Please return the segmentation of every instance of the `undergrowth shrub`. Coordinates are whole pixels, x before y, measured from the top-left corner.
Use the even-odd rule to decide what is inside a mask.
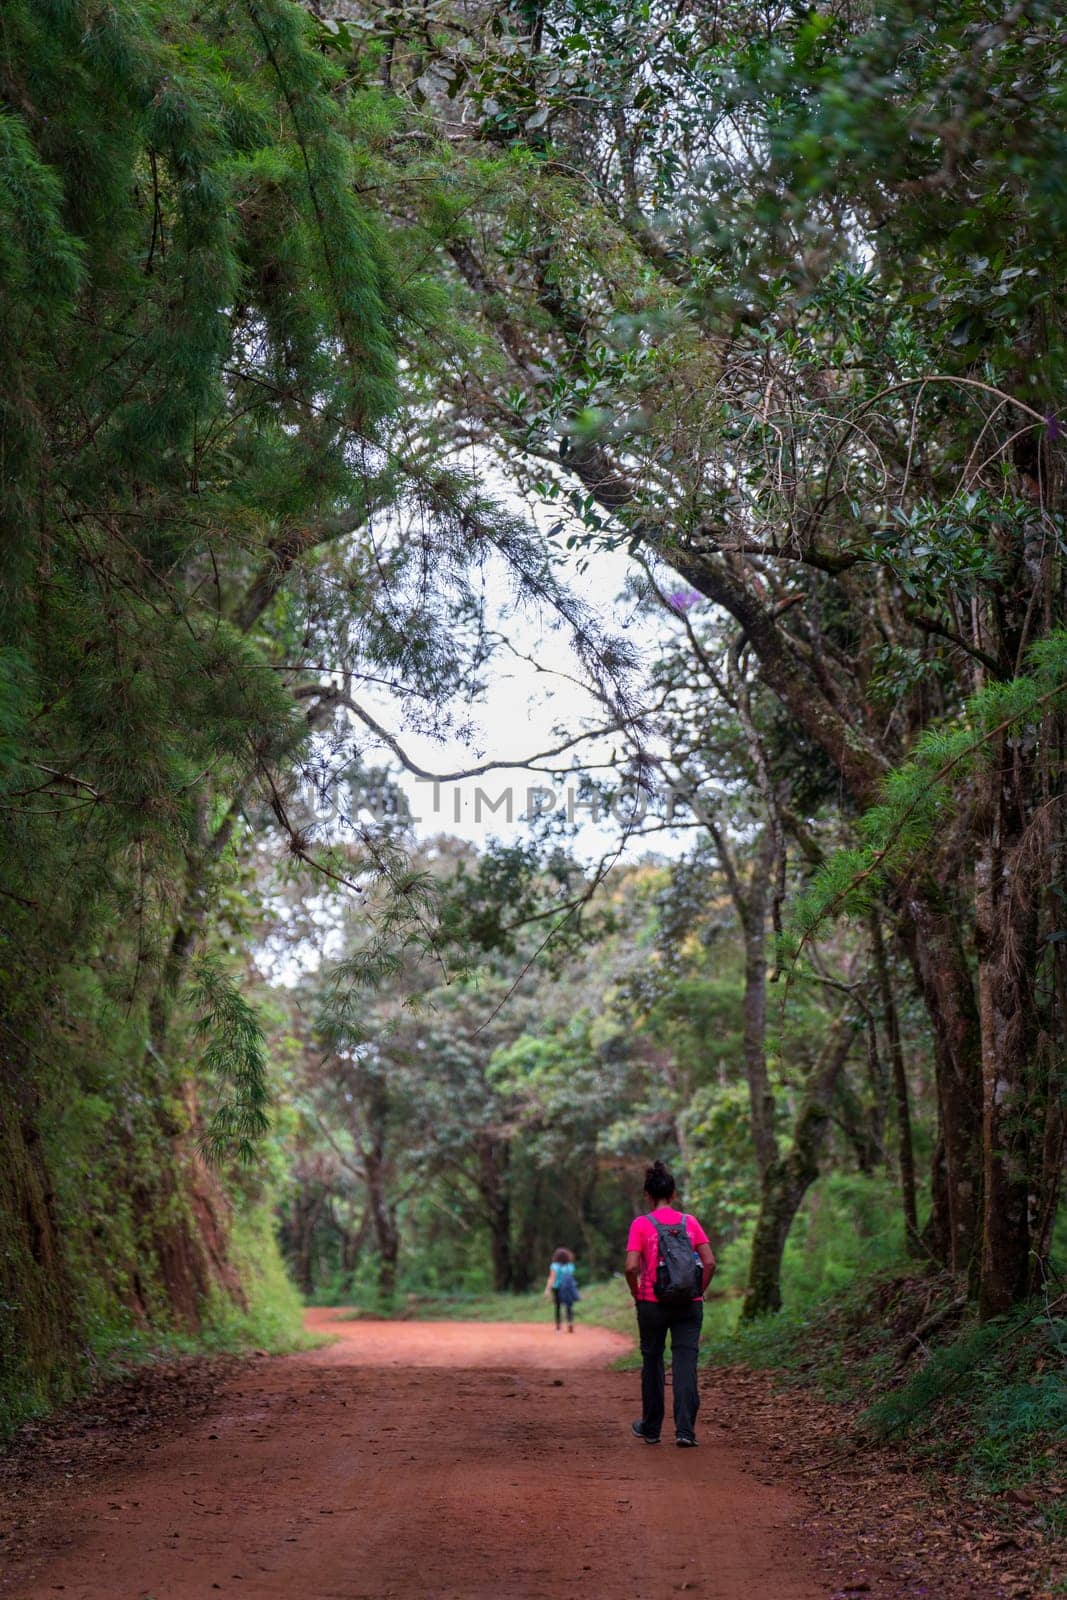
[[[751,1224],[721,1253],[706,1325],[716,1338],[736,1335],[747,1349],[767,1344],[781,1354],[795,1327],[804,1325],[807,1313],[835,1296],[845,1294],[874,1274],[897,1268],[905,1260],[903,1229],[893,1186],[886,1176],[839,1172],[827,1174],[812,1187],[798,1215],[786,1245],[782,1268],[783,1312],[746,1329],[739,1325],[740,1303],[747,1281],[752,1235]]]
[[[218,1291],[207,1306],[197,1348],[212,1351],[241,1351],[254,1348],[279,1353],[303,1347],[313,1342],[303,1331],[303,1308],[301,1298],[285,1269],[276,1239],[274,1219],[270,1207],[262,1202],[236,1213],[230,1240],[230,1258],[246,1296],[245,1307]]]
[[[213,1290],[202,1308],[201,1326],[196,1332],[143,1324],[124,1311],[96,1318],[91,1326],[91,1361],[99,1377],[109,1378],[139,1363],[199,1354],[243,1353],[254,1349],[281,1354],[315,1342],[303,1333],[303,1309],[301,1299],[286,1272],[276,1240],[274,1219],[268,1201],[262,1197],[236,1205],[228,1246],[229,1259],[242,1286],[246,1302],[243,1306],[220,1289]]]
[[[1067,1318],[1056,1315],[1057,1302],[1042,1301],[1018,1308],[1012,1315],[979,1325],[969,1322],[956,1337],[932,1350],[899,1386],[868,1407],[860,1420],[863,1427],[875,1440],[906,1439],[929,1458],[944,1460],[972,1474],[989,1490],[1047,1476],[1067,1459]]]

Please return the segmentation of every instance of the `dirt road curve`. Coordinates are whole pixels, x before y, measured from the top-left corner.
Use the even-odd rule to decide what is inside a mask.
[[[631,1600],[689,1591],[705,1600],[823,1600],[831,1592],[790,1525],[800,1510],[786,1492],[757,1483],[716,1435],[714,1388],[704,1393],[701,1448],[685,1453],[666,1443],[653,1450],[628,1437],[638,1377],[608,1369],[626,1342],[611,1333],[582,1326],[572,1337],[542,1325],[354,1322],[314,1311],[309,1322],[338,1336],[336,1344],[308,1354],[261,1362],[220,1392],[216,1410],[183,1434],[134,1452],[128,1465],[54,1493],[33,1554],[0,1572],[0,1595],[15,1600],[215,1600],[215,1596],[301,1600],[439,1600],[586,1596],[590,1600]]]

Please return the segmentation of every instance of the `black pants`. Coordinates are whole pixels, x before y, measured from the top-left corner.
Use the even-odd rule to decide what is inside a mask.
[[[561,1325],[561,1311],[565,1308],[568,1325],[573,1323],[573,1302],[569,1301],[563,1302],[559,1289],[554,1289],[553,1294],[555,1305],[555,1320],[557,1327]]]
[[[664,1351],[668,1330],[671,1336],[674,1421],[676,1434],[694,1437],[699,1403],[697,1380],[697,1360],[702,1323],[703,1301],[697,1300],[690,1306],[668,1307],[655,1302],[637,1302],[637,1316],[643,1362],[642,1381],[642,1429],[651,1438],[659,1438],[664,1416],[665,1394]]]

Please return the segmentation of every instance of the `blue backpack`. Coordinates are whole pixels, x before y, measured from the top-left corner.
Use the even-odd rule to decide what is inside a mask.
[[[576,1280],[574,1263],[554,1263],[555,1279],[555,1287],[559,1295],[561,1303],[565,1305],[573,1304],[581,1299]]]

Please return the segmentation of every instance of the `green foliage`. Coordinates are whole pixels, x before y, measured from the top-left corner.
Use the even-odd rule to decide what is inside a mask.
[[[233,1154],[246,1163],[253,1161],[256,1143],[269,1129],[268,1108],[270,1095],[264,1035],[255,1011],[214,955],[201,955],[195,965],[189,992],[190,1003],[199,1013],[193,1032],[204,1044],[201,1066],[219,1087],[219,1099],[212,1111],[204,1138],[205,1146],[215,1160]]]
[[[891,1269],[903,1259],[903,1230],[888,1177],[833,1170],[817,1181],[809,1193],[786,1242],[782,1273],[783,1300],[787,1310],[752,1327],[738,1321],[750,1250],[752,1207],[746,1227],[724,1249],[714,1284],[715,1293],[728,1298],[717,1319],[720,1337],[738,1337],[741,1349],[758,1348],[766,1337],[776,1349],[779,1340],[789,1343],[791,1332],[860,1279]]]
[[[758,1177],[752,1146],[747,1087],[737,1082],[723,1085],[705,1086],[697,1091],[687,1111],[685,1121],[686,1145],[690,1152],[688,1202],[699,1215],[709,1218],[716,1248],[726,1246],[731,1259],[736,1259],[738,1237],[749,1239],[758,1204]]]
[[[8,557],[0,583],[0,973],[4,994],[0,1222],[20,1235],[0,1259],[0,1354],[32,1406],[68,1388],[82,1332],[101,1349],[207,1318],[206,1339],[284,1343],[294,1315],[262,1226],[233,1256],[266,1308],[245,1313],[205,1275],[224,1174],[203,1174],[195,1149],[279,1163],[282,1137],[297,1151],[286,1195],[286,1245],[303,1238],[309,1283],[330,1295],[392,1295],[375,1270],[399,1259],[400,1290],[526,1282],[552,1243],[567,1237],[598,1272],[614,1263],[644,1157],[683,1151],[686,1194],[728,1246],[719,1286],[734,1299],[757,1188],[743,1072],[739,919],[722,858],[775,833],[774,912],[800,873],[780,842],[814,856],[854,821],[843,787],[868,799],[884,759],[893,768],[852,849],[831,856],[792,915],[801,946],[841,910],[858,917],[929,856],[962,817],[1000,737],[1056,770],[1066,680],[1058,484],[1063,366],[1063,20],[1049,3],[992,23],[981,5],[826,15],[788,9],[767,27],[742,6],[653,8],[590,0],[486,9],[484,29],[444,7],[323,22],[289,0],[8,0],[0,42],[0,338],[0,517]],[[496,559],[567,628],[600,705],[631,735],[690,770],[724,816],[684,867],[619,875],[587,916],[590,881],[561,850],[500,846],[449,874],[411,861],[386,830],[306,819],[296,783],[344,803],[359,769],[348,715],[380,734],[357,691],[384,678],[421,734],[446,729],[443,700],[479,697],[489,648],[478,567]],[[292,911],[300,872],[360,895],[314,1036],[285,1016],[283,1124],[264,1149],[271,1092],[263,1025],[221,952],[246,945],[250,840],[289,851],[270,888]],[[854,1173],[853,1108],[884,1155],[884,1091],[848,1063],[829,1138],[830,1175],[814,1189],[785,1252],[785,1284],[801,1316],[900,1244],[886,1180]],[[600,631],[553,570],[553,540],[640,555],[644,606],[669,562],[718,607],[714,620],[666,597],[672,632],[641,715],[619,686],[635,655]],[[770,1072],[783,1136],[830,1014],[817,984],[796,985]],[[546,542],[443,456],[474,437],[561,514]],[[1061,1413],[1044,1382],[987,1424],[1006,1436],[1046,1430]],[[918,1087],[919,1143],[932,1140],[926,1037],[913,1025],[907,1066]],[[53,1252],[41,1291],[26,1241]],[[872,1015],[867,983],[850,972],[844,990]],[[232,1182],[242,1216],[254,1183]]]
[[[313,1340],[303,1331],[303,1303],[287,1274],[278,1247],[271,1194],[264,1199],[238,1207],[229,1242],[230,1259],[242,1289],[243,1303],[216,1290],[205,1308],[204,1324],[195,1343],[195,1349],[242,1352],[259,1349],[276,1354],[307,1347]]]
[[[808,891],[791,906],[792,953],[796,954],[832,916],[859,916],[874,907],[890,882],[913,867],[929,849],[936,835],[967,794],[965,781],[981,763],[992,759],[995,740],[1029,730],[1036,733],[1044,719],[1067,702],[1067,632],[1057,630],[1032,646],[1027,659],[1028,672],[1008,681],[990,683],[968,699],[963,717],[958,723],[927,728],[917,742],[911,758],[885,779],[882,802],[865,812],[859,824],[865,842],[860,848],[839,850],[815,873]]]
[[[925,1353],[921,1365],[902,1386],[885,1394],[864,1412],[861,1423],[874,1437],[910,1440],[914,1449],[924,1456],[950,1460],[990,1492],[999,1492],[1010,1486],[1048,1479],[1057,1472],[1059,1446],[1067,1426],[1067,1322],[1043,1302],[1021,1306],[1008,1317],[977,1326],[968,1324],[959,1335]]]
[[[524,943],[524,936],[529,926],[550,918],[557,923],[563,922],[563,912],[554,910],[564,897],[581,889],[578,864],[559,847],[542,850],[535,839],[524,843],[491,842],[472,866],[460,858],[444,892],[439,909],[442,937],[468,956],[514,955]],[[551,960],[561,961],[580,934],[563,927],[551,946]]]
[[[1067,1433],[1067,1366],[1064,1362],[1064,1327],[1061,1321],[1056,1349],[1060,1362],[1060,1370],[1039,1372],[1025,1379],[1002,1386],[994,1375],[990,1393],[976,1411],[977,1440],[972,1454],[982,1476],[994,1491],[1009,1479],[1017,1460],[1048,1450]],[[1053,1465],[1051,1452],[1042,1465]]]
[[[899,1258],[895,1265],[876,1251],[873,1261],[855,1257],[829,1292],[802,1301],[789,1298],[782,1314],[733,1329],[728,1315],[713,1302],[708,1308],[704,1358],[714,1364],[740,1363],[774,1370],[782,1383],[812,1387],[848,1407],[861,1433],[910,1453],[918,1468],[928,1465],[963,1473],[980,1493],[997,1494],[1010,1487],[1052,1487],[1058,1477],[1061,1445],[1067,1414],[1067,1324],[1046,1299],[1018,1307],[1010,1316],[980,1325],[964,1309],[959,1282],[946,1275],[905,1276]],[[1055,1528],[1055,1507],[1050,1503],[1046,1521]]]
[[[0,1167],[0,1195],[21,1243],[0,1255],[0,1349],[16,1351],[15,1378],[43,1404],[85,1374],[81,1350],[126,1325],[145,1337],[195,1323],[227,1248],[220,1182],[198,1163],[197,1062],[183,1010],[189,959],[209,929],[219,884],[234,877],[233,844],[270,796],[272,822],[286,825],[281,790],[308,749],[309,722],[288,670],[307,625],[279,592],[297,556],[356,528],[367,502],[365,452],[398,399],[397,346],[410,311],[430,313],[416,274],[396,271],[388,229],[359,195],[360,151],[382,128],[373,98],[356,96],[320,52],[313,22],[290,0],[213,4],[13,0],[0,33],[0,292],[3,299],[0,516],[7,553],[0,585],[0,951],[3,1111],[21,1144]],[[220,1097],[206,1138],[216,1153],[248,1154],[266,1122],[266,1066],[258,1024],[237,987],[210,953],[196,976],[209,1092]]]
[[[8,862],[12,891],[33,893],[18,871],[32,840],[43,848],[34,868],[62,853],[68,833],[79,839],[79,871],[63,874],[73,890],[131,848],[168,861],[189,837],[197,775],[210,770],[220,788],[292,749],[302,732],[285,689],[240,621],[219,614],[250,575],[248,550],[258,530],[314,515],[359,482],[342,458],[353,432],[369,430],[394,400],[394,325],[399,310],[381,232],[351,191],[353,124],[299,6],[273,0],[258,4],[165,7],[131,3],[101,14],[82,5],[12,5],[5,14],[6,82],[33,82],[34,117],[25,119],[16,93],[3,121],[10,134],[6,187],[26,225],[9,232],[3,291],[17,298],[31,282],[38,303],[6,324],[7,399],[2,417],[12,556],[2,590],[7,630],[23,630],[26,777],[12,798],[24,837]],[[38,594],[34,568],[18,556],[39,540],[49,548],[49,581]]]
[[[1025,529],[1033,514],[1031,506],[1000,493],[995,495],[972,490],[944,503],[919,498],[911,507],[894,507],[892,526],[875,531],[872,551],[910,599],[920,598],[936,610],[947,590],[963,599],[978,595],[984,585],[991,586],[1003,576],[1004,559],[1000,549],[1007,536]]]
[[[127,1316],[119,1307],[96,1319],[89,1329],[89,1352],[93,1381],[106,1380],[142,1363],[200,1354],[247,1354],[257,1350],[277,1355],[312,1346],[314,1340],[303,1331],[303,1304],[287,1276],[276,1242],[274,1220],[270,1204],[256,1203],[237,1207],[229,1240],[230,1259],[241,1283],[241,1299],[213,1288],[205,1298],[200,1326],[195,1330],[161,1320],[150,1327]]]
[[[864,1421],[876,1438],[939,1425],[939,1408],[983,1396],[978,1418],[992,1434],[1000,1432],[1007,1438],[1055,1426],[1067,1407],[1067,1372],[1063,1369],[1067,1348],[1067,1323],[1046,1314],[1043,1304],[1022,1307],[1010,1317],[968,1327],[963,1334],[934,1351],[903,1387],[870,1406]],[[1055,1363],[1047,1374],[1039,1370],[1022,1383],[1005,1383],[1028,1343],[1027,1360],[1038,1359],[1042,1368],[1050,1355]],[[1041,1357],[1034,1357],[1034,1347],[1040,1347]]]
[[[15,1427],[73,1393],[79,1353],[70,1332],[57,1344],[57,1329],[63,1329],[64,1306],[61,1282],[41,1274],[34,1256],[33,1240],[44,1236],[49,1210],[44,1178],[16,1120],[0,1102],[0,1167],[7,1179],[0,1187],[0,1444]]]

